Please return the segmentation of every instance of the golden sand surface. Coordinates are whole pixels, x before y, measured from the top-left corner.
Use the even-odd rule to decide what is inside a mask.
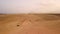
[[[0,34],[60,34],[60,14],[0,14]]]

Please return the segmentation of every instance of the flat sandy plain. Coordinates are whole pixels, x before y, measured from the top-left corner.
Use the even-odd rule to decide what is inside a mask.
[[[60,14],[0,14],[0,34],[60,34]]]

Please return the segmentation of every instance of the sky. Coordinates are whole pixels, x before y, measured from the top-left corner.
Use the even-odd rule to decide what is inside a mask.
[[[60,13],[60,0],[0,0],[0,13]]]

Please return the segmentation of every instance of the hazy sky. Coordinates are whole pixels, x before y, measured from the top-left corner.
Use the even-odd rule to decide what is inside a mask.
[[[46,13],[58,12],[59,14],[60,10],[60,0],[0,0],[0,13],[45,13],[48,12]]]

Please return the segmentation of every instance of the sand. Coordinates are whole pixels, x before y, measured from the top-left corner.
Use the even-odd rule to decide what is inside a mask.
[[[60,34],[60,14],[0,14],[0,34]]]

